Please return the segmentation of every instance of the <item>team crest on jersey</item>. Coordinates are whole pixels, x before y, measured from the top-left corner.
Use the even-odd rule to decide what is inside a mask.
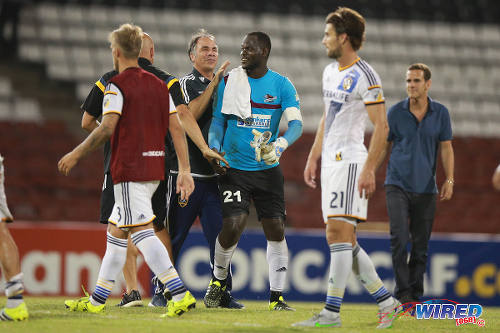
[[[264,102],[269,103],[270,103],[276,100],[278,98],[275,96],[273,96],[269,94],[265,94],[264,97]]]
[[[188,199],[181,199],[180,195],[178,198],[178,203],[181,208],[182,208],[186,207],[188,203]]]
[[[346,74],[340,83],[337,89],[346,92],[351,93],[356,85],[360,76],[360,75],[357,71],[353,70],[350,71],[350,72]]]
[[[341,161],[342,159],[342,152],[338,152],[337,154],[336,152],[336,158],[335,156],[336,161]]]
[[[350,76],[346,76],[343,81],[342,86],[343,86],[343,90],[349,90],[352,85],[353,81],[353,80]]]

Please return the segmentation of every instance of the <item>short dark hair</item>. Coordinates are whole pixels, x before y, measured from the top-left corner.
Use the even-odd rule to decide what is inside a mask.
[[[268,50],[268,56],[269,56],[271,49],[271,42],[270,38],[266,33],[262,32],[251,32],[246,35],[248,36],[252,36],[256,37],[259,44],[262,48],[267,48]]]
[[[408,71],[413,70],[422,70],[424,75],[424,80],[427,81],[431,79],[431,71],[429,67],[425,64],[421,63],[417,63],[413,64],[408,67]]]
[[[201,28],[195,32],[192,36],[188,46],[188,56],[193,53],[200,38],[205,37],[209,38],[215,41],[215,36],[206,30],[202,28]]]
[[[352,47],[356,52],[360,49],[365,39],[365,20],[361,14],[354,10],[346,7],[339,7],[338,9],[331,13],[326,17],[325,24],[332,24],[335,30],[337,35],[344,33],[346,33],[349,38]]]

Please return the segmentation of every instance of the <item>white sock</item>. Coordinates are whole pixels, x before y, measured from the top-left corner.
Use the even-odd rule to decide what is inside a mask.
[[[127,239],[122,239],[114,237],[108,231],[107,236],[107,243],[106,250],[100,269],[95,289],[90,299],[91,303],[96,306],[104,304],[109,296],[114,285],[117,276],[121,271],[126,261],[127,245]]]
[[[237,246],[237,243],[229,248],[225,249],[220,245],[218,237],[217,237],[215,245],[214,264],[213,275],[219,280],[225,280],[227,277],[231,259],[235,250]]]
[[[371,259],[365,251],[357,243],[353,250],[353,261],[352,270],[358,279],[377,302],[380,309],[393,304],[393,299],[391,295],[387,290],[378,275]]]
[[[174,301],[178,301],[182,299],[187,291],[184,285],[180,279],[177,272],[171,262],[167,250],[155,234],[153,229],[148,229],[133,233],[131,237],[132,241],[139,249],[149,267],[171,293]]]
[[[5,294],[7,297],[6,308],[14,308],[20,305],[23,301],[23,297],[22,293],[24,292],[24,288],[22,280],[23,276],[22,272],[12,277],[9,281],[6,282],[5,289]]]
[[[352,266],[352,243],[335,243],[329,245],[331,254],[327,296],[326,299],[325,310],[332,312],[339,313],[343,298],[347,282]]]
[[[288,249],[287,244],[285,238],[281,241],[267,241],[267,259],[269,267],[269,272],[270,290],[282,292],[285,284],[288,266]]]

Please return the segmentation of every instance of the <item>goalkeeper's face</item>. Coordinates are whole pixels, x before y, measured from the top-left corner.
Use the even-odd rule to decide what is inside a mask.
[[[262,65],[266,61],[266,57],[264,56],[265,52],[259,44],[257,37],[250,35],[251,36],[246,36],[242,43],[240,55],[242,67],[247,70],[252,70]]]

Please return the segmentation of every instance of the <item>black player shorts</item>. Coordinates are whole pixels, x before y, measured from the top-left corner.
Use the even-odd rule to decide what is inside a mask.
[[[158,187],[152,197],[152,205],[153,211],[156,216],[155,220],[153,221],[156,231],[162,230],[166,226],[164,225],[166,214],[166,186],[165,181],[160,181]],[[114,205],[114,192],[111,174],[108,171],[105,175],[100,203],[101,204],[100,223],[107,224]]]
[[[219,177],[219,184],[222,206],[223,218],[243,213],[249,214],[250,201],[253,200],[259,220],[263,218],[285,218],[284,185],[284,178],[281,170],[279,166],[270,169],[255,171],[247,171],[229,168],[226,174]]]

